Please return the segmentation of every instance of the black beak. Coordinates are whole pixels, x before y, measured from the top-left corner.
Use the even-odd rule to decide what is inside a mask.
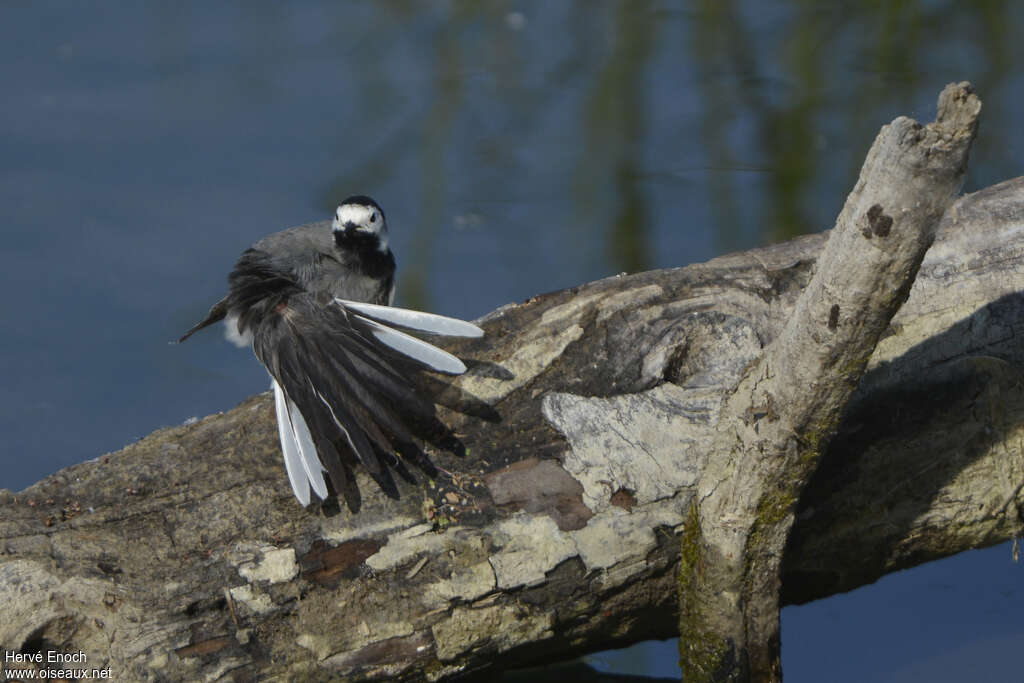
[[[338,246],[342,246],[347,243],[350,247],[354,241],[358,239],[360,235],[357,224],[348,220],[341,226],[333,231],[334,233],[335,242]]]

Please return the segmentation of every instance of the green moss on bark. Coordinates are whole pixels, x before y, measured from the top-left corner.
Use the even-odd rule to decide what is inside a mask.
[[[702,540],[697,502],[692,501],[684,526],[680,549],[681,563],[678,581],[680,613],[679,627],[680,633],[678,644],[683,678],[687,683],[718,680],[717,673],[727,666],[731,667],[731,663],[734,658],[734,646],[727,640],[717,635],[707,626],[703,611],[699,603],[698,588],[703,579]]]

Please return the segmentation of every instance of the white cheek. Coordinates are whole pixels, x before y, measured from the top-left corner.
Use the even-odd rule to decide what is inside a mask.
[[[357,224],[368,224],[373,210],[367,207],[352,205],[341,206],[337,209],[335,222],[342,225],[347,222],[351,222]]]

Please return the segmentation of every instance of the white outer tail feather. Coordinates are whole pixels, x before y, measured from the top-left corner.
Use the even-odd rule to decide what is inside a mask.
[[[277,381],[273,379],[272,383],[275,399],[275,407],[279,434],[287,472],[294,495],[304,507],[310,503],[310,485],[321,499],[327,498],[327,489],[323,474],[325,470],[320,462],[306,422],[297,408],[288,398]]]
[[[297,449],[297,445],[291,432],[291,425],[288,415],[288,410],[283,391],[277,381],[273,379],[272,384],[275,400],[275,406],[278,430],[287,474],[294,494],[302,506],[307,506],[310,500],[308,479],[305,473]]]
[[[292,430],[295,437],[302,460],[303,468],[314,491],[322,500],[327,497],[327,487],[322,473],[326,471],[321,464],[307,424],[295,404],[286,398]]]

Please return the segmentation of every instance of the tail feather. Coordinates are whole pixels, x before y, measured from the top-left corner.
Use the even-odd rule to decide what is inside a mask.
[[[375,372],[374,368],[352,354],[331,353],[328,349],[319,348],[324,357],[330,358],[332,373],[328,373],[328,377],[338,377],[345,386],[354,387],[353,398],[391,435],[390,442],[411,442],[411,434],[434,443],[436,435],[448,429],[436,416],[433,404],[421,396],[415,387],[407,379],[401,384],[389,377]],[[340,398],[344,399],[345,393],[340,387],[336,392]]]
[[[347,506],[353,513],[358,512],[361,505],[361,497],[355,479],[353,470],[358,460],[345,433],[337,434],[337,423],[328,422],[323,410],[308,410],[312,424],[311,435],[316,447],[320,462],[324,465],[334,491],[344,497]]]
[[[281,443],[292,488],[300,502],[308,505],[310,489],[323,499],[329,494],[323,472],[351,510],[359,510],[361,500],[352,470],[359,462],[387,495],[397,499],[399,492],[392,473],[413,482],[406,463],[412,463],[432,478],[438,471],[413,437],[458,453],[462,444],[437,416],[433,401],[423,395],[413,380],[410,367],[454,373],[466,367],[453,355],[381,323],[346,310],[343,305],[323,307],[311,295],[300,292],[280,302],[253,327],[253,349],[272,375]]]
[[[327,497],[327,490],[323,475],[324,469],[321,464],[308,426],[302,414],[297,408],[294,402],[290,401],[286,395],[285,399],[288,411],[288,419],[305,473],[314,492],[322,499]]]
[[[330,453],[332,448],[336,456],[322,458],[326,465],[334,491],[344,498],[347,506],[352,513],[358,512],[361,506],[361,497],[355,477],[352,463],[356,463],[356,458],[346,442],[326,445],[324,452]]]
[[[372,415],[393,433],[407,437],[407,431],[401,421],[390,406],[405,404],[410,406],[412,410],[432,415],[432,409],[409,389],[387,378],[381,378],[366,372],[361,372],[359,367],[342,354],[333,353],[329,348],[320,347],[316,349],[329,363],[328,376],[336,377],[337,381],[330,381],[332,385],[339,384],[354,388],[352,399]],[[344,401],[344,391],[334,390]]]
[[[278,430],[287,473],[294,495],[304,507],[310,502],[310,490],[308,477],[305,472],[291,426],[288,409],[283,391],[275,378],[273,385]]]
[[[296,335],[287,335],[278,346],[277,359],[286,393],[293,396],[301,412],[315,424],[320,435],[333,442],[341,441],[346,442],[350,450],[384,491],[393,497],[397,497],[397,488],[390,474],[374,456],[367,432],[379,437],[381,443],[386,443],[385,437],[379,433],[373,420],[366,416],[360,422],[351,410],[355,405],[349,392],[331,390],[332,380],[330,374],[325,372],[317,356],[310,353],[304,338]],[[328,451],[319,453],[323,457],[334,455]]]

